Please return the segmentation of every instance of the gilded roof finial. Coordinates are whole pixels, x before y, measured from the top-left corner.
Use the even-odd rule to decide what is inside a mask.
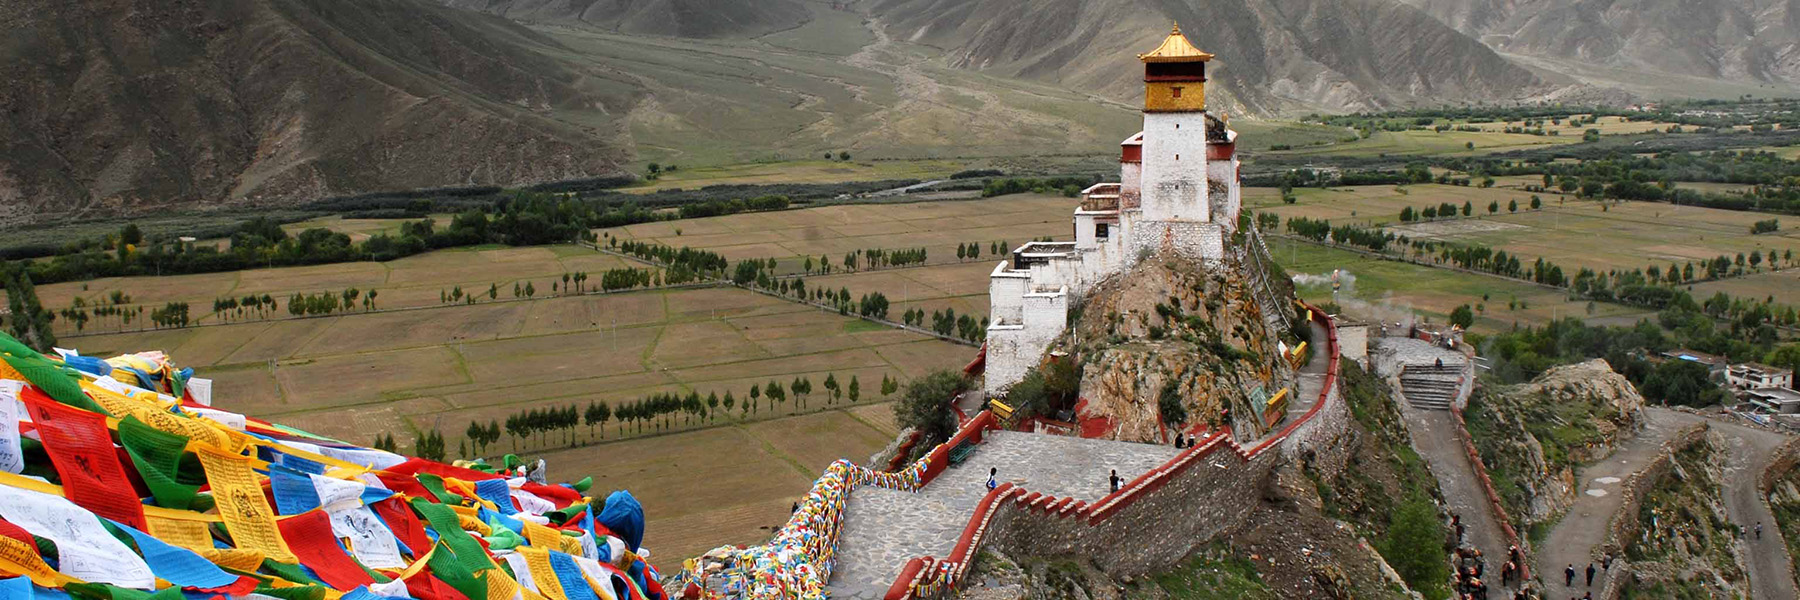
[[[1181,35],[1181,32],[1178,21],[1174,22],[1174,23],[1171,35]]]

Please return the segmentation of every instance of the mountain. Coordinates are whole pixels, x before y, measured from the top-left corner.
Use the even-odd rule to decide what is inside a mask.
[[[0,221],[32,214],[109,214],[173,205],[189,207],[256,199],[306,197],[376,189],[479,183],[505,184],[615,173],[627,150],[602,117],[580,126],[551,117],[552,111],[599,114],[626,109],[639,93],[631,84],[552,57],[557,42],[506,20],[412,0],[72,0],[0,4],[0,22],[6,22],[10,40],[0,50],[0,163]]]
[[[1523,98],[1549,87],[1535,75],[1419,10],[1394,0],[1043,0],[1023,4],[1010,0],[882,0],[871,9],[896,38],[943,48],[954,66],[1052,82],[1129,100],[1137,93],[1141,71],[1133,56],[1155,46],[1173,21],[1186,24],[1186,34],[1199,47],[1218,56],[1209,69],[1220,109],[1258,114],[1356,110],[1463,101]]]
[[[1796,44],[1796,32],[1800,32],[1800,0],[1461,0],[1406,0],[1451,26],[1479,39],[1501,52],[1540,59],[1568,66],[1560,70],[1578,72],[1597,67],[1750,83],[1800,84],[1800,48]],[[1673,90],[1691,95],[1700,90]]]
[[[618,32],[696,38],[751,37],[797,26],[810,18],[806,9],[798,0],[439,0],[446,5],[488,13],[526,22],[581,24]]]

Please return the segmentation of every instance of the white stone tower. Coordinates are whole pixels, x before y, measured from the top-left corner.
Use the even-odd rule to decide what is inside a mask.
[[[1190,43],[1177,26],[1157,49],[1138,56],[1144,64],[1145,99],[1140,188],[1142,216],[1147,221],[1211,222],[1207,190],[1207,117],[1205,105],[1205,67],[1213,55],[1200,50]]]

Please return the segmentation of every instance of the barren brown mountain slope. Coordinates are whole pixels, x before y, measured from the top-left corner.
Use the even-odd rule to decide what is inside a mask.
[[[489,13],[527,22],[582,24],[620,32],[698,38],[754,36],[796,26],[810,18],[800,0],[441,0],[446,5]]]
[[[27,1],[0,4],[9,40],[0,51],[0,161],[0,220],[31,213],[84,213],[320,195],[385,188],[535,181],[613,173],[624,156],[615,132],[578,127],[547,117],[551,110],[600,113],[630,104],[636,88],[547,57],[535,49],[556,43],[509,21],[411,0],[78,0],[67,2]]]
[[[1800,13],[1795,0],[1715,0],[1700,2],[1681,0],[1404,0],[1502,52],[1554,61],[1626,70],[1775,85],[1800,83],[1800,50],[1795,32],[1800,32]]]
[[[1196,44],[1219,57],[1214,63],[1213,106],[1229,111],[1271,114],[1324,110],[1339,111],[1464,101],[1525,98],[1548,88],[1534,75],[1413,7],[1389,0],[1044,0],[1021,4],[1010,0],[881,0],[871,11],[885,22],[894,37],[944,48],[955,66],[1049,81],[1130,101],[1140,88],[1133,54],[1151,49],[1173,21],[1179,21]]]

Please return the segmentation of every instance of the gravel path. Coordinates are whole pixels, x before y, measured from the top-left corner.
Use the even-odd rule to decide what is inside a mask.
[[[1653,461],[1658,454],[1662,444],[1681,429],[1703,419],[1696,415],[1656,408],[1645,408],[1646,428],[1604,460],[1589,466],[1577,468],[1578,491],[1572,506],[1552,530],[1545,542],[1537,547],[1536,575],[1547,598],[1578,597],[1589,591],[1599,591],[1586,585],[1585,569],[1591,561],[1599,568],[1594,548],[1604,541],[1608,524],[1621,507],[1623,498],[1620,493],[1624,480]],[[1564,585],[1565,567],[1573,564],[1577,572],[1573,587]],[[1596,572],[1595,583],[1601,584],[1603,572]]]
[[[1481,551],[1487,562],[1486,567],[1491,587],[1490,597],[1507,597],[1499,593],[1499,573],[1506,560],[1509,543],[1493,512],[1462,443],[1455,431],[1454,417],[1449,411],[1417,409],[1402,403],[1402,414],[1415,448],[1427,462],[1444,495],[1449,511],[1460,516],[1465,528],[1465,541]]]
[[[1790,559],[1781,533],[1767,504],[1762,497],[1758,484],[1761,475],[1769,466],[1775,449],[1790,438],[1786,435],[1715,419],[1712,425],[1729,444],[1725,479],[1730,483],[1725,498],[1729,518],[1752,533],[1748,538],[1739,542],[1747,545],[1744,552],[1749,561],[1749,575],[1753,600],[1789,600],[1800,597],[1790,573]],[[1754,531],[1757,523],[1763,523],[1761,538],[1757,539]]]

